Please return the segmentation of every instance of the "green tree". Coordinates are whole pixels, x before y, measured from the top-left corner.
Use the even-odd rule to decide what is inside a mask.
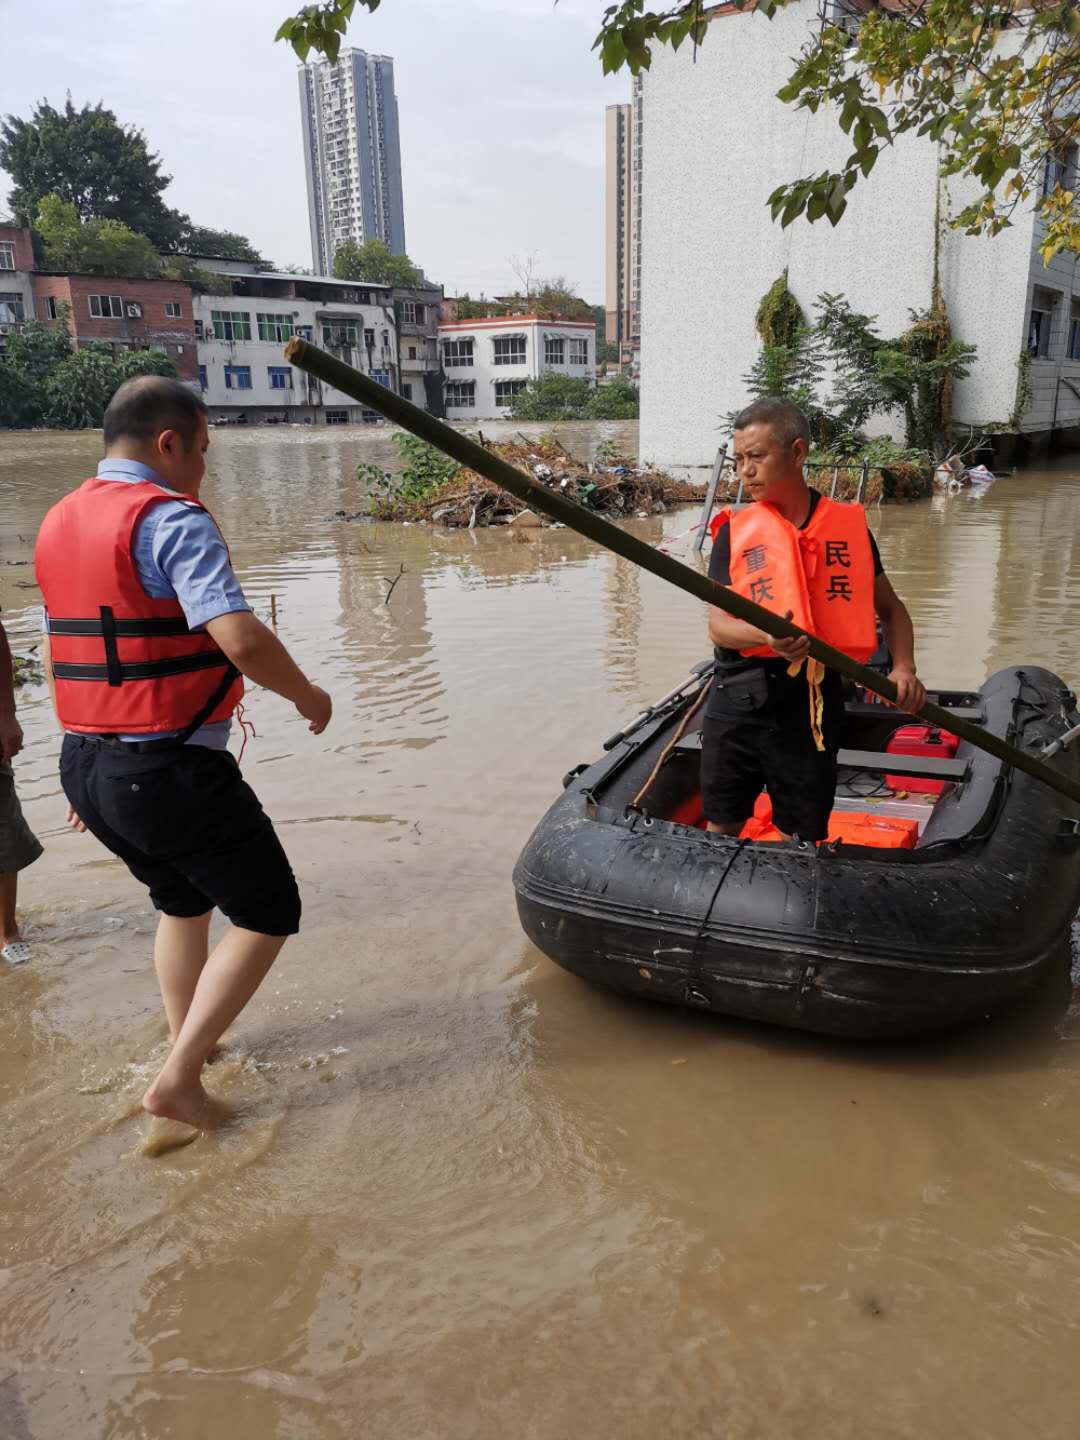
[[[152,276],[160,273],[162,262],[147,237],[136,233],[116,220],[96,218],[82,223],[73,202],[62,200],[58,195],[50,194],[43,198],[37,212],[35,227],[43,245],[45,265],[54,269],[126,276]]]
[[[0,362],[0,428],[32,428],[46,423],[49,405],[45,387],[48,377],[72,351],[68,328],[69,307],[61,306],[58,311],[58,322],[55,327],[47,327],[36,321],[29,321],[19,330],[8,335],[5,358]]]
[[[138,374],[156,374],[175,377],[177,370],[161,350],[129,351],[115,357],[105,347],[87,346],[63,358],[46,380],[44,387],[47,405],[47,423],[58,428],[77,429],[101,426],[106,405],[121,383]]]
[[[113,220],[146,237],[157,247],[174,248],[184,218],[168,208],[161,197],[171,178],[161,173],[159,157],[150,151],[144,136],[133,126],[121,126],[113,112],[100,104],[76,108],[69,96],[62,111],[42,100],[28,120],[8,114],[0,123],[0,165],[15,182],[7,201],[22,223],[31,224],[45,196],[55,194],[74,205],[81,220]]]
[[[808,28],[808,39],[778,99],[797,108],[833,115],[852,146],[840,170],[795,178],[778,187],[770,198],[773,217],[786,226],[799,216],[839,223],[852,188],[870,174],[881,150],[903,135],[920,135],[940,144],[943,174],[972,177],[981,191],[950,223],[970,234],[994,234],[1009,224],[1017,206],[1033,201],[1045,225],[1042,252],[1045,260],[1062,249],[1080,250],[1080,220],[1062,168],[1055,163],[1080,137],[1080,108],[1076,103],[1080,65],[1080,0],[1052,0],[1029,7],[964,0],[915,0],[900,6],[873,0],[866,6],[820,2],[819,22]],[[655,47],[720,44],[727,27],[711,25],[708,0],[678,0],[659,9],[647,8],[647,0],[609,0],[595,41],[605,73],[648,70]],[[322,0],[285,19],[276,34],[304,60],[312,48],[335,60],[357,0]],[[770,20],[787,0],[755,0],[754,14]],[[377,9],[381,0],[358,0],[369,12]],[[1042,178],[1048,165],[1053,181],[1043,193]]]
[[[591,389],[586,380],[548,371],[538,378],[530,380],[525,390],[514,396],[512,412],[514,420],[545,421],[588,418]]]
[[[613,420],[638,418],[640,401],[638,388],[625,376],[615,376],[609,383],[590,389],[588,412],[589,418]]]
[[[336,251],[333,263],[333,275],[340,279],[408,287],[422,283],[421,271],[405,256],[395,256],[382,240],[372,239],[361,245],[349,240]]]
[[[615,344],[611,344],[606,341],[606,308],[602,305],[591,307],[595,318],[596,332],[596,360],[598,364],[607,363],[616,363],[620,360],[619,347]]]
[[[227,230],[218,230],[194,224],[183,217],[184,222],[176,247],[185,256],[197,256],[216,257],[246,261],[261,267],[266,267],[268,263],[259,253],[247,237]]]

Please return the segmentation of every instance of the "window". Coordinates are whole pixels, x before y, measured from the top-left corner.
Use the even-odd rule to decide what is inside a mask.
[[[0,292],[0,323],[7,324],[23,323],[25,316],[23,296],[17,292]]]
[[[412,383],[404,383],[401,388],[402,397],[412,402]]]
[[[215,339],[231,342],[251,339],[250,313],[238,312],[212,310],[211,317]]]
[[[168,318],[182,318],[182,306],[180,302],[165,302],[164,309],[165,316]]]
[[[327,425],[343,425],[348,423],[348,414],[347,410],[326,409],[325,414],[325,421]]]
[[[409,324],[423,324],[425,317],[425,305],[413,301],[407,300],[402,302],[402,323]]]
[[[15,270],[15,265],[14,244],[10,242],[0,242],[0,270]]]
[[[473,379],[469,381],[448,381],[446,388],[446,408],[475,408],[476,383]]]
[[[1073,299],[1071,303],[1071,314],[1068,357],[1073,360],[1080,360],[1080,301]]]
[[[291,316],[278,313],[256,313],[259,340],[281,343],[288,341],[293,336],[293,325]]]
[[[370,378],[377,383],[387,388],[391,387],[389,373],[384,370],[377,370],[373,369],[370,373]]]
[[[51,296],[46,296],[43,300],[45,318],[56,320],[58,318],[57,303],[56,298]]]
[[[474,340],[470,338],[457,340],[447,340],[443,342],[444,365],[448,368],[455,367],[474,366]]]
[[[122,297],[115,295],[92,295],[88,296],[89,313],[92,318],[123,318],[123,308]]]
[[[1055,292],[1035,286],[1031,306],[1027,346],[1027,353],[1036,358],[1044,358],[1049,357],[1054,308],[1058,297]]]
[[[509,380],[495,383],[495,403],[497,408],[512,406],[514,396],[526,389],[528,383],[524,380]]]
[[[368,349],[373,349],[375,342],[375,334],[374,329],[364,329],[364,346]]]
[[[1076,172],[1077,147],[1073,145],[1063,145],[1052,152],[1047,158],[1043,180],[1043,195],[1051,194],[1060,185],[1063,190],[1071,189]]]
[[[340,320],[335,320],[330,323],[323,323],[323,343],[326,348],[354,348],[357,344],[358,328],[356,323]]]
[[[564,365],[565,343],[562,337],[545,336],[545,365]]]
[[[574,365],[588,365],[588,341],[583,337],[569,340],[569,364]]]
[[[269,366],[268,373],[271,389],[289,390],[293,388],[292,372],[291,367],[285,367]]]
[[[184,352],[184,345],[178,343],[175,347],[175,353],[178,355],[182,355]]]
[[[494,365],[501,365],[524,364],[526,360],[526,337],[522,335],[494,339]]]
[[[225,383],[227,389],[248,390],[252,388],[251,370],[250,366],[233,366],[225,365]]]
[[[199,365],[198,369],[200,389],[204,391],[208,388],[207,366],[203,365]]]

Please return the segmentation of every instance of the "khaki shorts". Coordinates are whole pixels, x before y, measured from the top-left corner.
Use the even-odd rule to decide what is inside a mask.
[[[22,870],[38,859],[43,852],[43,847],[26,824],[16,792],[13,771],[10,763],[0,763],[0,874],[10,874]]]

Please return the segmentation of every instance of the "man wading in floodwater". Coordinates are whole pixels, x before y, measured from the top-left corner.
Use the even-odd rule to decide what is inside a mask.
[[[59,768],[73,826],[89,829],[147,888],[160,917],[153,954],[172,1041],[166,1063],[142,1099],[147,1112],[204,1129],[217,1111],[201,1084],[202,1068],[219,1038],[257,989],[284,944],[298,930],[301,908],[295,877],[269,820],[226,747],[233,712],[243,696],[243,675],[291,701],[316,735],[330,723],[331,699],[305,677],[276,637],[250,612],[217,526],[198,499],[209,441],[206,406],[179,381],[149,376],[127,381],[114,395],[104,416],[105,457],[97,474],[47,512],[36,543],[35,565],[46,608],[45,664],[64,738]],[[208,957],[208,926],[216,905],[233,925]]]
[[[792,402],[763,398],[741,412],[733,424],[736,471],[753,504],[718,516],[709,576],[864,663],[877,648],[875,612],[894,662],[891,672],[899,708],[915,712],[925,703],[925,690],[915,671],[913,630],[909,613],[889,582],[861,506],[836,504],[807,486],[804,473],[810,438],[806,417]],[[841,675],[809,659],[806,638],[777,639],[713,606],[709,609],[709,637],[716,650],[717,670],[702,723],[702,807],[709,831],[738,836],[764,787],[768,787],[774,825],[784,836],[815,842],[826,838],[834,797],[844,708]]]

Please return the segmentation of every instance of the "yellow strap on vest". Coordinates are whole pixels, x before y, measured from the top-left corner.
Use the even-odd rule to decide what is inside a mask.
[[[805,662],[809,694],[810,727],[818,752],[824,752],[825,746],[822,730],[823,710],[824,706],[821,685],[825,672],[825,667],[821,662],[808,656]],[[793,678],[797,676],[804,662],[794,660],[788,667],[787,674]]]

